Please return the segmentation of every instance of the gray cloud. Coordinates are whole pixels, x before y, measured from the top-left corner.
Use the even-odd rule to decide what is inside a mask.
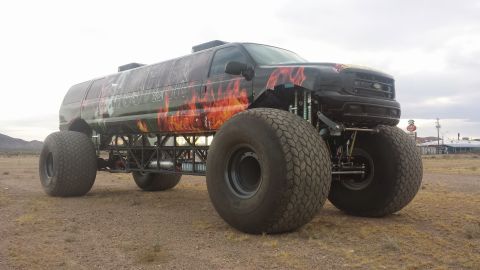
[[[116,66],[130,62],[157,62],[188,53],[191,45],[214,39],[233,41],[250,41],[270,44],[291,49],[313,61],[331,61],[366,65],[383,70],[394,75],[396,79],[398,98],[402,105],[403,117],[419,119],[448,118],[457,126],[464,125],[473,134],[480,136],[480,110],[477,104],[480,96],[480,0],[451,1],[443,0],[363,0],[316,1],[296,0],[245,1],[233,9],[230,2],[218,0],[207,5],[203,2],[190,2],[188,10],[181,1],[141,1],[137,4],[87,0],[73,4],[60,2],[41,2],[28,0],[29,9],[24,8],[25,4],[12,1],[5,7],[9,12],[0,17],[5,49],[0,50],[2,81],[0,116],[0,132],[17,137],[42,139],[50,132],[58,128],[58,107],[68,87],[77,82],[113,72]],[[232,25],[232,14],[241,14],[239,23]],[[126,25],[121,18],[131,18]],[[84,14],[89,14],[87,21]]]
[[[422,72],[406,75],[401,75],[396,77],[397,92],[397,98],[402,105],[403,116],[408,117],[435,118],[435,117],[448,118],[463,118],[480,121],[480,111],[479,107],[480,97],[480,78],[478,74],[479,69],[461,70],[453,68],[454,65],[449,64],[446,71],[430,73],[426,72]]]
[[[361,1],[342,0],[338,1],[289,1],[278,12],[286,28],[292,33],[307,40],[318,40],[332,48],[338,48],[337,53],[342,52],[366,55],[361,59],[368,63],[371,56],[370,61],[380,65],[381,69],[397,71],[396,78],[397,98],[402,104],[402,117],[411,118],[455,118],[476,123],[480,122],[480,110],[478,104],[480,100],[480,1],[393,1],[371,0]]]
[[[415,48],[422,44],[428,51],[442,46],[446,36],[455,31],[465,31],[465,25],[478,25],[480,21],[480,6],[479,1],[437,1],[433,0],[413,1],[394,1],[372,0],[361,1],[349,0],[342,0],[338,1],[291,1],[285,4],[278,14],[286,26],[299,35],[321,39],[337,44],[345,48],[359,50],[367,50],[387,48],[392,49],[399,49],[411,47]]]

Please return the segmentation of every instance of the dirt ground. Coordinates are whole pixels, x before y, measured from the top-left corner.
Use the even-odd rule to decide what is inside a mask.
[[[218,216],[209,201],[203,177],[183,177],[179,185],[171,191],[153,193],[140,191],[135,185],[130,175],[99,173],[95,185],[87,196],[75,198],[52,198],[45,195],[40,186],[37,170],[38,156],[4,156],[0,158],[0,269],[262,269],[398,269],[480,269],[480,156],[424,157],[425,170],[422,188],[412,203],[397,214],[382,219],[360,218],[346,215],[328,203],[309,224],[295,232],[278,235],[248,235],[232,229]]]

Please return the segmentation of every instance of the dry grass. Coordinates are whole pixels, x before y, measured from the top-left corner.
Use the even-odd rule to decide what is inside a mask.
[[[196,220],[192,222],[192,225],[195,229],[200,230],[204,230],[211,229],[213,226],[213,224],[207,221],[203,220]]]
[[[307,267],[304,262],[303,258],[302,258],[291,252],[287,251],[279,251],[275,253],[273,257],[275,261],[277,261],[280,265],[284,266],[280,268],[291,269],[307,269]]]
[[[440,266],[450,269],[479,269],[480,263],[480,243],[477,239],[480,232],[480,219],[479,212],[480,198],[479,193],[468,193],[456,192],[434,185],[422,190],[408,207],[397,214],[381,219],[358,218],[345,216],[332,209],[303,228],[298,234],[318,246],[318,253],[327,252],[347,261],[348,268],[389,268],[394,265],[399,268],[413,269],[436,268]],[[467,238],[475,240],[469,243]]]
[[[465,226],[465,233],[467,238],[470,239],[480,239],[480,222],[476,223],[470,223]]]
[[[176,188],[182,189],[197,190],[206,190],[206,185],[203,183],[186,183],[180,182],[177,186]]]
[[[80,226],[76,224],[66,224],[64,228],[63,229],[64,232],[73,233],[71,234],[76,234],[80,232]]]
[[[398,251],[400,250],[400,246],[397,240],[393,237],[387,236],[385,239],[384,244],[383,242],[382,248],[388,251]]]
[[[0,190],[0,208],[4,207],[10,204],[11,202],[11,200],[7,194],[5,194],[3,190]]]
[[[244,234],[229,227],[216,213],[209,201],[204,179],[183,178],[181,183],[173,191],[153,193],[139,192],[129,175],[120,180],[116,175],[100,173],[93,189],[87,196],[76,198],[51,198],[43,195],[37,176],[31,176],[38,161],[31,158],[0,158],[0,207],[0,232],[6,232],[0,240],[0,268],[11,269],[94,269],[100,267],[107,269],[193,269],[197,268],[206,269],[379,269],[480,269],[480,188],[479,182],[480,158],[456,155],[455,158],[425,158],[424,185],[414,200],[399,213],[383,218],[364,218],[349,216],[336,209],[328,202],[309,224],[294,232],[278,235],[266,235],[259,236]],[[11,177],[3,177],[1,171],[9,170]]]
[[[226,233],[225,231],[225,238],[230,241],[235,242],[241,242],[246,241],[250,239],[250,237],[248,234],[236,232],[231,231],[227,231]]]
[[[31,250],[24,246],[13,246],[9,248],[7,253],[9,261],[15,262],[16,267],[12,269],[83,269],[79,265],[71,262],[65,255],[65,250],[59,249],[55,246],[51,245],[44,245],[41,249]]]
[[[67,236],[64,240],[66,241],[64,242],[71,243],[72,243],[76,241],[76,239],[72,236]]]
[[[153,244],[155,245],[145,248],[139,248],[136,253],[136,257],[135,259],[137,263],[142,264],[164,263],[165,263],[173,259],[171,255],[159,244]]]
[[[20,225],[24,225],[33,223],[37,222],[37,218],[38,219],[36,215],[29,213],[30,214],[25,214],[18,217],[15,221]]]
[[[130,206],[136,206],[141,205],[141,202],[138,200],[134,198],[134,200],[133,198],[130,202]]]
[[[278,240],[272,239],[274,240],[267,240],[263,241],[262,245],[266,247],[273,248],[278,248],[279,244]]]
[[[476,155],[440,155],[438,156],[424,156],[423,161],[424,171],[429,172],[447,174],[457,174],[476,175],[480,175],[480,158]]]
[[[164,246],[157,241],[153,243],[142,243],[137,240],[125,241],[119,244],[118,248],[128,257],[132,259],[136,264],[160,264],[167,263],[175,258],[168,252],[168,248]]]
[[[15,221],[20,225],[34,225],[38,224],[43,223],[47,225],[50,224],[50,225],[58,223],[60,221],[53,219],[46,219],[43,213],[41,213],[51,208],[54,198],[43,196],[37,196],[39,197],[34,197],[26,202],[24,208],[24,213],[16,218]]]

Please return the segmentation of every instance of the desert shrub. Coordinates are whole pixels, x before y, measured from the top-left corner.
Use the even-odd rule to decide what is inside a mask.
[[[467,238],[470,239],[479,239],[480,237],[480,222],[476,222],[478,223],[470,223],[465,226],[465,233]]]

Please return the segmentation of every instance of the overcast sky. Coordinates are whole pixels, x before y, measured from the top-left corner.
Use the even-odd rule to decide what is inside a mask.
[[[141,1],[26,1],[18,0],[0,2],[0,94],[0,133],[29,140],[42,140],[50,133],[58,129],[58,110],[65,93],[71,85],[99,76],[115,72],[118,66],[129,62],[153,63],[188,54],[192,45],[215,39],[230,41],[248,41],[268,44],[291,49],[310,61],[348,63],[373,67],[394,75],[396,79],[397,98],[402,106],[402,120],[400,127],[405,128],[407,119],[416,119],[419,136],[435,135],[434,118],[439,117],[442,125],[441,133],[446,137],[456,137],[458,131],[463,136],[480,137],[480,1],[426,1],[416,0],[408,1],[356,0],[324,1],[281,0],[269,1]]]

